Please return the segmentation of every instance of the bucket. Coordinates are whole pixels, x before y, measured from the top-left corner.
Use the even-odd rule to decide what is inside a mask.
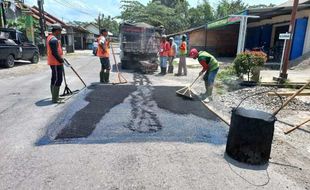
[[[231,120],[227,143],[226,146],[226,153],[232,158],[240,162],[256,165],[264,164],[267,163],[270,157],[272,143],[274,132],[274,126],[276,119],[275,115],[261,111],[247,109],[239,107],[240,105],[246,98],[244,98],[237,107],[232,110]]]

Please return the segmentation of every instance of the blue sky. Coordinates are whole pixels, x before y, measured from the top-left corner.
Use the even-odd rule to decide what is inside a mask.
[[[98,17],[99,12],[103,13],[103,14],[112,16],[112,17],[120,15],[120,0],[45,0],[44,9],[51,14],[52,14],[65,21],[79,20],[82,21],[92,21]],[[266,0],[242,0],[246,3],[250,5],[257,4],[268,4],[271,2],[275,4],[279,4],[284,2],[287,0],[272,0],[274,1]],[[196,0],[188,0],[191,7],[194,7],[202,1]],[[36,5],[37,0],[25,0],[25,3],[29,5]],[[216,7],[218,0],[209,0],[209,1],[213,7]],[[150,0],[141,0],[140,2],[146,4]]]

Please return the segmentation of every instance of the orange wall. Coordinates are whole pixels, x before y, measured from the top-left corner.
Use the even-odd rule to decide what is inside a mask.
[[[201,29],[199,30],[193,31],[190,33],[189,42],[189,48],[195,47],[195,48],[199,47],[200,48],[205,48],[206,34],[205,29]]]
[[[206,33],[205,29],[201,29],[189,32],[189,49],[193,48],[197,48],[199,50],[206,50],[215,55],[216,56],[221,56],[226,57],[235,56],[237,52],[238,39],[239,31],[239,25],[230,25],[218,29],[214,29],[208,30]]]

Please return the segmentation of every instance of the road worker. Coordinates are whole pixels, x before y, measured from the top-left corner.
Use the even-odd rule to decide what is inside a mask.
[[[186,35],[183,35],[182,37],[182,41],[179,47],[180,57],[178,68],[178,73],[174,75],[179,76],[181,76],[182,75],[182,71],[183,71],[183,75],[185,76],[187,76],[187,68],[186,64],[187,48]]]
[[[168,57],[170,49],[170,45],[168,41],[167,42],[167,37],[166,35],[162,35],[160,46],[160,53],[159,51],[160,58],[160,64],[161,70],[160,74],[162,75],[166,75],[167,69],[167,65]]]
[[[110,56],[110,42],[108,38],[108,30],[106,29],[102,29],[100,32],[100,36],[97,41],[98,41],[98,44],[97,55],[100,59],[101,64],[100,79],[100,83],[109,83],[109,79],[110,71],[111,67],[109,58]]]
[[[175,42],[174,43],[174,38],[172,37],[169,38],[170,48],[171,46],[169,53],[169,62],[168,73],[173,73],[174,65],[173,67],[173,62],[176,56],[177,50],[177,46]]]
[[[47,43],[46,41],[47,47],[47,62],[50,67],[52,72],[51,83],[50,88],[52,96],[52,102],[54,103],[58,103],[59,99],[59,93],[60,87],[62,83],[63,77],[63,61],[64,63],[63,57],[63,53],[60,38],[61,38],[62,26],[59,24],[53,24],[52,26],[51,24],[52,32],[47,38]]]
[[[214,56],[209,53],[205,51],[202,51],[198,52],[198,50],[194,48],[192,49],[191,50],[189,56],[194,59],[198,59],[199,62],[202,66],[203,67],[200,73],[199,72],[199,76],[203,75],[205,72],[203,79],[205,83],[206,92],[204,93],[202,97],[205,100],[202,100],[206,103],[209,103],[212,99],[212,93],[215,79],[217,74],[219,70],[219,63]]]

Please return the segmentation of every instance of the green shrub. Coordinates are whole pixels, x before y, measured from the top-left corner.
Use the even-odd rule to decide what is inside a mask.
[[[258,68],[262,67],[267,60],[267,56],[264,52],[260,51],[246,51],[239,54],[238,54],[233,63],[234,64],[234,68],[238,77],[240,77],[246,74],[248,77],[248,82],[250,79],[250,74],[253,74]]]

